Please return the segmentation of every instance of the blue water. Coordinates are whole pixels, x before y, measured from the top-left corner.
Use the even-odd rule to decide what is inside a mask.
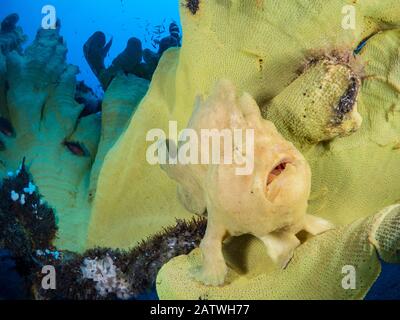
[[[382,271],[378,279],[374,285],[369,292],[365,299],[368,300],[400,300],[400,264],[389,264],[381,261],[382,267]]]
[[[42,12],[43,5],[54,5],[57,14],[57,18],[61,19],[61,33],[68,44],[68,62],[75,65],[79,66],[81,73],[77,79],[84,80],[87,84],[98,92],[101,92],[98,81],[85,61],[82,48],[87,39],[96,31],[103,31],[109,40],[113,36],[113,45],[106,60],[106,64],[111,62],[125,48],[127,40],[133,36],[141,39],[144,48],[154,49],[151,44],[151,37],[147,34],[157,25],[166,25],[167,29],[170,22],[174,21],[179,24],[179,5],[177,0],[155,0],[149,1],[127,0],[50,0],[0,0],[0,20],[11,13],[18,13],[20,17],[19,25],[29,37],[28,44],[34,39],[36,32],[41,25],[42,20],[45,16]]]
[[[24,299],[25,295],[23,285],[23,281],[16,270],[16,266],[14,261],[10,254],[10,252],[6,250],[0,250],[0,300],[6,299],[9,300],[13,300]]]

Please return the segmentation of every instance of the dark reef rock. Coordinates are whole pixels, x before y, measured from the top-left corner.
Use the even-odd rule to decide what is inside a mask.
[[[19,300],[26,299],[29,295],[25,286],[24,280],[19,274],[16,269],[16,263],[10,251],[4,249],[0,249],[0,300]]]
[[[0,249],[9,252],[11,257],[15,260],[16,269],[25,282],[26,291],[28,292],[32,279],[32,274],[37,267],[37,262],[35,258],[37,250],[45,250],[51,248],[57,229],[54,212],[42,200],[26,169],[23,161],[19,169],[15,172],[10,172],[9,177],[4,180],[1,186],[0,191]]]
[[[14,275],[9,280],[18,284],[18,289],[15,293],[9,292],[15,298],[31,298],[49,300],[73,299],[78,300],[101,300],[136,299],[148,294],[154,289],[157,273],[164,264],[174,257],[188,253],[199,245],[205,233],[207,222],[202,218],[185,221],[178,220],[176,225],[166,228],[161,232],[148,239],[129,251],[116,250],[105,248],[97,248],[89,250],[82,254],[65,251],[59,251],[52,244],[57,232],[55,212],[44,203],[27,169],[23,159],[21,166],[14,172],[10,172],[8,178],[4,179],[0,189],[0,250],[5,256],[0,258],[0,262],[7,259],[7,264],[2,267],[12,270]],[[55,290],[42,290],[42,267],[51,265],[55,268],[57,285]],[[6,279],[0,279],[0,283],[4,283]],[[6,297],[6,292],[0,295]]]
[[[23,161],[20,167],[15,173],[9,172],[9,178],[4,179],[0,192],[0,246],[7,249],[17,257],[24,259],[29,259],[35,250],[50,248],[55,237],[57,229],[54,211],[42,201],[40,196],[26,169]]]
[[[82,255],[70,253],[61,253],[62,259],[53,262],[58,276],[56,290],[42,290],[40,286],[42,275],[38,273],[35,289],[37,299],[54,300],[64,299],[83,300],[105,300],[128,299],[137,299],[152,292],[154,288],[157,274],[161,267],[171,259],[179,255],[187,254],[199,245],[204,235],[207,223],[205,219],[194,219],[189,222],[178,220],[176,225],[168,228],[143,242],[138,246],[129,251],[116,250],[105,248],[97,248],[89,250]],[[97,277],[87,277],[91,268],[99,271]]]
[[[9,137],[11,137],[15,135],[15,132],[13,127],[9,120],[3,117],[0,117],[0,132],[6,136]]]

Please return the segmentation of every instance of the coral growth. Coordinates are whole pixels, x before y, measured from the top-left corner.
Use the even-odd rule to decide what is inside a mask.
[[[154,289],[157,274],[161,267],[171,259],[182,254],[187,254],[198,246],[205,232],[206,222],[203,218],[188,222],[180,221],[156,235],[145,240],[137,247],[127,251],[97,248],[89,250],[81,255],[77,255],[69,253],[63,255],[63,259],[55,262],[57,274],[59,273],[57,290],[53,291],[41,290],[40,283],[42,275],[38,275],[35,287],[36,298],[45,299],[75,299],[79,300],[86,299],[94,300],[103,299],[111,300],[116,299],[133,299],[149,291]]]
[[[36,186],[32,181],[30,176],[23,161],[16,171],[10,171],[7,178],[2,182],[0,190],[0,249],[7,249],[15,260],[17,269],[27,284],[26,291],[30,290],[28,284],[32,282],[33,274],[38,266],[34,258],[37,251],[51,249],[57,230],[55,216],[53,210],[47,206],[39,194]]]
[[[206,223],[204,219],[193,220],[189,222],[177,221],[176,225],[168,228],[143,242],[140,246],[128,251],[96,248],[81,254],[56,249],[53,245],[57,230],[54,212],[43,200],[24,163],[14,172],[9,172],[9,176],[2,183],[0,189],[0,249],[7,249],[10,253],[10,257],[15,260],[17,270],[25,282],[26,298],[47,299],[132,299],[154,288],[156,276],[160,268],[172,258],[182,254],[187,254],[198,246],[205,232]],[[51,265],[55,267],[57,278],[57,286],[55,290],[43,290],[42,285],[42,266]]]
[[[95,286],[97,293],[100,297],[106,297],[108,294],[113,293],[115,294],[117,298],[126,300],[133,296],[128,287],[129,285],[127,281],[123,276],[120,270],[116,267],[112,258],[108,255],[100,259],[96,258],[95,259],[85,258],[81,267],[82,279],[89,279],[95,282]]]
[[[186,0],[185,7],[194,15],[196,14],[199,9],[200,4],[200,0]]]
[[[18,170],[7,174],[10,176],[3,181],[0,195],[1,199],[0,208],[2,213],[1,217],[2,221],[1,225],[2,233],[1,239],[7,243],[2,246],[8,249],[14,254],[23,257],[30,257],[32,251],[51,247],[57,230],[54,212],[47,205],[41,198],[35,185],[26,170],[25,164],[23,161]],[[14,242],[15,238],[13,235],[13,226],[18,227],[18,223],[21,226],[21,230],[30,240],[26,242],[32,247],[28,250],[19,250],[17,246],[19,241]]]

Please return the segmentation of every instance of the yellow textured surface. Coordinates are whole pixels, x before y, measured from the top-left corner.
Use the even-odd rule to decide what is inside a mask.
[[[361,82],[358,75],[352,70],[351,66],[343,62],[335,61],[333,57],[325,57],[316,63],[307,67],[307,70],[303,73],[268,104],[262,107],[263,116],[277,124],[278,130],[284,134],[286,138],[297,142],[298,146],[303,148],[310,145],[325,141],[329,141],[338,136],[347,136],[355,132],[360,128],[362,121],[360,114],[357,111],[357,104],[354,105],[351,112],[342,114],[334,109],[351,84],[357,91]]]
[[[386,208],[375,215],[368,218],[358,220],[349,225],[328,232],[308,240],[295,251],[294,258],[285,270],[274,270],[269,267],[263,269],[259,266],[271,266],[261,242],[249,236],[233,240],[235,244],[230,243],[225,246],[225,254],[230,266],[228,277],[229,284],[219,287],[208,287],[200,284],[192,279],[188,271],[200,264],[201,259],[198,248],[187,256],[180,256],[170,261],[160,270],[157,281],[157,293],[161,299],[297,299],[361,299],[379,275],[381,269],[376,250],[383,246],[387,252],[397,251],[397,260],[399,259],[400,223],[400,204]],[[342,268],[348,266],[355,267],[355,289],[344,289],[341,283],[348,273]],[[377,239],[373,246],[371,239]],[[238,249],[233,252],[232,245]]]
[[[120,74],[112,81],[105,94],[102,104],[102,126],[100,140],[95,161],[92,167],[90,180],[89,197],[93,198],[95,194],[99,173],[105,157],[107,153],[124,131],[131,117],[141,100],[148,90],[149,82],[145,80],[132,75],[127,76]]]
[[[157,70],[155,78],[164,85],[157,86],[151,85],[149,92],[132,119],[130,126],[107,155],[100,173],[97,189],[96,196],[93,202],[93,216],[89,232],[89,246],[94,245],[118,247],[128,247],[159,231],[165,226],[173,224],[176,218],[186,218],[191,217],[179,203],[176,199],[176,186],[161,170],[158,166],[150,166],[146,161],[146,149],[152,142],[146,143],[146,135],[148,130],[152,128],[160,128],[168,133],[168,120],[174,118],[168,110],[173,110],[176,118],[182,118],[171,99],[175,90],[175,82],[168,81],[175,72],[178,50],[174,49],[166,53]],[[162,107],[164,102],[170,102],[167,109]]]
[[[221,78],[231,79],[240,91],[248,91],[260,105],[274,97],[297,77],[296,71],[303,65],[306,56],[317,50],[328,50],[336,48],[353,50],[370,31],[371,19],[377,19],[374,28],[378,25],[382,26],[381,17],[385,22],[385,12],[392,23],[400,20],[400,12],[397,16],[391,10],[396,1],[367,1],[355,4],[358,22],[356,30],[345,30],[341,27],[342,7],[353,2],[340,0],[328,1],[317,0],[299,1],[264,1],[262,10],[252,1],[201,1],[199,10],[194,16],[182,5],[181,12],[184,34],[183,48],[170,50],[164,56],[151,84],[150,89],[126,131],[117,144],[107,156],[100,175],[97,195],[92,212],[88,245],[103,245],[117,247],[129,247],[168,224],[173,224],[175,217],[190,217],[178,203],[175,193],[175,186],[157,166],[151,166],[146,162],[145,154],[148,144],[145,140],[147,131],[156,127],[167,131],[168,120],[177,120],[182,129],[190,118],[196,94],[207,95],[216,81]],[[305,154],[311,165],[313,173],[313,188],[310,213],[317,213],[337,223],[344,224],[377,211],[385,205],[389,205],[399,198],[396,189],[400,180],[396,174],[381,173],[377,176],[375,170],[383,170],[382,161],[392,167],[400,162],[396,152],[389,145],[384,153],[381,146],[373,143],[365,133],[368,129],[368,121],[362,134],[334,140],[332,144],[318,144]],[[370,171],[370,179],[379,180],[392,188],[378,188],[379,183],[367,185],[366,170]],[[369,112],[365,104],[358,107],[361,112]],[[337,201],[345,196],[350,201]],[[363,89],[368,87],[369,83],[365,81]],[[360,181],[360,174],[365,178],[364,182]],[[372,160],[370,154],[378,154]],[[366,21],[363,16],[373,17]],[[362,52],[369,52],[367,47]],[[371,62],[367,67],[374,67]]]
[[[223,77],[229,79],[242,91],[249,92],[261,106],[266,104],[296,79],[298,70],[311,53],[335,49],[352,51],[365,38],[375,32],[395,28],[400,22],[400,11],[396,0],[370,0],[354,2],[350,0],[301,0],[286,1],[216,0],[200,2],[200,10],[194,16],[182,5],[181,12],[184,35],[183,47],[180,51],[173,49],[165,54],[151,84],[151,88],[121,139],[107,156],[101,172],[90,225],[88,246],[103,245],[117,247],[129,247],[168,224],[172,224],[175,217],[191,217],[178,203],[174,185],[157,166],[150,166],[145,160],[146,143],[145,136],[148,129],[157,128],[167,130],[167,120],[178,120],[181,129],[185,126],[190,116],[196,95],[201,94],[207,96],[215,82]],[[400,174],[400,142],[395,142],[399,134],[397,104],[398,87],[392,80],[398,77],[398,30],[386,31],[371,38],[360,54],[366,63],[366,78],[363,83],[358,108],[364,122],[360,130],[352,135],[325,143],[304,145],[298,141],[292,141],[303,151],[311,166],[313,175],[309,214],[317,214],[340,225],[347,225],[359,218],[366,217],[399,200]],[[237,278],[230,291],[244,298],[267,297],[268,290],[275,290],[274,297],[362,298],[380,270],[373,248],[365,240],[365,230],[352,224],[312,240],[297,251],[297,258],[284,273],[263,274],[250,280],[246,277]],[[179,277],[174,283],[162,281],[159,290],[162,298],[197,298],[205,289]],[[348,261],[360,265],[360,275],[364,281],[356,291],[343,293],[338,280],[341,275],[336,263]],[[178,258],[165,266],[159,278],[174,276],[173,268],[186,276],[189,256]],[[356,30],[346,30],[341,27],[343,5],[354,5],[357,19]],[[256,252],[256,258],[249,258],[249,262],[261,273],[268,269],[269,263],[261,258],[256,245],[250,242],[243,244],[243,249]],[[346,257],[349,247],[361,256]],[[333,259],[327,271],[323,270],[330,255]],[[228,296],[229,291],[223,291],[227,295],[215,293],[209,297]],[[273,121],[279,127],[283,118],[276,117]],[[285,286],[273,279],[288,279]],[[227,255],[238,249],[234,243]],[[242,258],[238,268],[245,263]],[[304,287],[296,285],[300,280]]]
[[[399,202],[400,198],[400,151],[399,147],[400,137],[400,115],[399,111],[398,87],[395,82],[400,76],[398,66],[400,38],[400,30],[392,30],[383,32],[371,38],[361,52],[361,57],[365,62],[365,76],[359,98],[358,109],[363,119],[362,127],[355,133],[345,138],[337,139],[325,144],[319,144],[304,152],[312,167],[313,179],[313,190],[310,201],[309,211],[329,219],[337,224],[346,224],[351,222],[356,218],[370,215],[386,206]]]

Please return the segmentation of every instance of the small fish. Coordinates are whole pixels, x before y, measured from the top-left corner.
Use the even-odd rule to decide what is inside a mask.
[[[355,56],[356,55],[360,53],[361,51],[365,46],[370,38],[374,35],[375,35],[375,33],[371,35],[362,40],[360,44],[358,46],[354,51]]]

